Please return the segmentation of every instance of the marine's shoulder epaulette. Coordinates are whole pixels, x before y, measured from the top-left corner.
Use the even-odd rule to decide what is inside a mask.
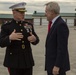
[[[11,21],[8,21],[4,22],[4,25],[7,25],[11,23]]]

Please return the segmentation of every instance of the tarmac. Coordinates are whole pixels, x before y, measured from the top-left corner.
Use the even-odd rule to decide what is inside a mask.
[[[38,35],[40,39],[40,43],[35,46],[34,45],[30,45],[32,46],[32,50],[35,63],[35,65],[33,69],[33,75],[47,75],[45,69],[44,71],[45,67],[45,42],[47,34],[47,26],[34,26],[35,30]],[[76,75],[76,27],[69,27],[69,31],[70,31],[68,43],[69,53],[70,62],[71,70],[67,72],[67,75]],[[9,75],[7,68],[3,66],[3,64],[5,53],[5,48],[0,48],[0,75]]]

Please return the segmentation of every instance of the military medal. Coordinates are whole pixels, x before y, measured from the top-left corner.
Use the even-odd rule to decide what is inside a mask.
[[[27,24],[27,22],[24,26],[24,27],[27,31],[27,33],[33,32],[32,31],[32,26]]]

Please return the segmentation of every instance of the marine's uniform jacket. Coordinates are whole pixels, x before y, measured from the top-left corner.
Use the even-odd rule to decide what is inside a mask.
[[[6,47],[6,52],[4,62],[4,66],[12,68],[28,68],[34,66],[34,62],[32,52],[31,45],[29,41],[27,39],[28,36],[30,36],[30,34],[27,30],[25,25],[28,24],[29,26],[33,26],[30,28],[32,28],[32,32],[36,37],[36,41],[31,44],[36,45],[39,41],[39,39],[37,35],[34,31],[33,25],[31,23],[25,22],[20,22],[14,20],[14,19],[10,22],[2,25],[1,30],[0,45],[2,47]],[[9,39],[9,35],[14,31],[15,28],[16,32],[21,32],[23,35],[24,36],[22,40],[21,38],[21,41],[16,40],[12,41]]]

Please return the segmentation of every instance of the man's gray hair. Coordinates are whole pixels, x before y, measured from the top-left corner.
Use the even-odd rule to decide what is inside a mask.
[[[54,11],[55,14],[59,14],[60,12],[60,7],[58,3],[56,2],[50,2],[45,4],[48,8],[49,11]]]

